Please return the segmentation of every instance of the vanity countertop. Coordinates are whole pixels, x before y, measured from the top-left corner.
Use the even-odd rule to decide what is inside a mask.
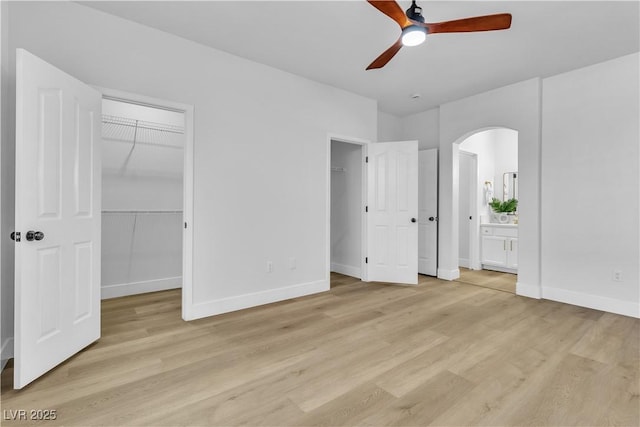
[[[490,227],[509,228],[517,228],[518,226],[518,224],[511,224],[491,223],[481,223],[480,226],[483,227]]]

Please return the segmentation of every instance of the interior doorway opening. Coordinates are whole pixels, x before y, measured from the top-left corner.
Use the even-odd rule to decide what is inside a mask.
[[[501,289],[515,293],[518,259],[518,212],[517,208],[518,188],[518,131],[506,128],[494,128],[476,132],[454,146],[458,151],[458,156],[454,156],[457,162],[457,176],[454,180],[458,185],[457,199],[458,215],[458,267],[465,282],[490,283],[495,280],[506,285],[500,285]],[[513,277],[504,276],[505,272]]]
[[[142,105],[129,100],[104,97],[102,103],[102,244],[101,295],[103,299],[178,288],[182,287],[183,250],[182,246],[184,189],[185,112],[156,105]]]
[[[331,138],[330,143],[330,256],[330,272],[338,273],[355,278],[363,279],[365,258],[364,253],[364,241],[366,234],[363,214],[366,210],[364,177],[366,172],[364,164],[366,160],[364,146],[359,143]],[[333,279],[330,286],[335,286]]]

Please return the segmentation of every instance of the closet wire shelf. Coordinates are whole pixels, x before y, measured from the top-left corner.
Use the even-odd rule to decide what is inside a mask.
[[[171,148],[183,149],[183,136],[185,131],[183,126],[134,119],[111,115],[102,114],[102,135],[104,139],[124,142],[128,142],[159,146]]]

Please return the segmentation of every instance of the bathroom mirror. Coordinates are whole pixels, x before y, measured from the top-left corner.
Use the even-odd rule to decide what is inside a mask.
[[[518,193],[518,171],[512,172],[505,172],[503,175],[503,202],[512,198],[518,199],[519,194]]]

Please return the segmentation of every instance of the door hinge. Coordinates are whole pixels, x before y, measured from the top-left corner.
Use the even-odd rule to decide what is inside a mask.
[[[368,212],[368,206],[365,206],[365,212]]]
[[[21,240],[21,233],[19,232],[12,232],[10,236],[12,240],[14,240],[16,242],[20,242]]]
[[[368,163],[368,156],[366,156],[365,159],[365,163]]]
[[[187,229],[187,222],[184,223],[184,228]]]
[[[365,257],[365,263],[369,264],[368,263],[368,257]]]

